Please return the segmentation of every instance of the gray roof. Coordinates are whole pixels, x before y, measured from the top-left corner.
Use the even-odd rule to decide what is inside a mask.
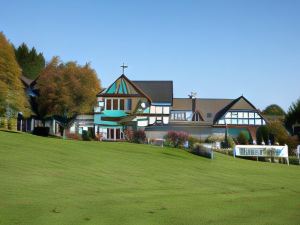
[[[173,81],[131,81],[146,94],[151,98],[152,103],[156,103],[160,104],[164,103],[171,104],[172,106],[173,94]]]
[[[196,101],[196,111],[199,111],[203,118],[205,122],[213,122],[216,115],[223,109],[233,101],[235,99],[217,99],[201,98],[197,98]],[[174,98],[173,101],[173,105],[172,110],[183,110],[183,111],[187,110],[192,111],[192,99],[188,98]]]

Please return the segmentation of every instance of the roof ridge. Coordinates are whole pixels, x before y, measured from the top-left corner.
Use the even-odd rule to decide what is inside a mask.
[[[132,80],[132,82],[173,82],[173,80]]]
[[[207,100],[236,100],[233,98],[196,98],[197,101],[197,99],[204,100],[204,99]],[[192,98],[186,97],[175,97],[172,99],[190,99]]]

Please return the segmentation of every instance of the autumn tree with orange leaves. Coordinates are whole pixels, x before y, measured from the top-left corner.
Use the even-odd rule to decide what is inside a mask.
[[[96,103],[96,95],[100,89],[100,81],[98,80],[96,72],[90,67],[90,63],[83,66],[79,65],[75,62],[62,63],[58,57],[53,57],[52,59],[42,71],[37,81],[37,87],[39,90],[39,96],[37,101],[39,116],[44,119],[50,117],[54,117],[61,125],[64,131],[64,138],[65,136],[65,129],[70,126],[77,115],[93,112],[93,108]]]

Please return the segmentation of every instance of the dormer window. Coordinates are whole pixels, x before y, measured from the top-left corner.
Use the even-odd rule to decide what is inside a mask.
[[[192,119],[192,121],[202,121],[203,120],[199,112],[197,111],[195,112],[194,113]]]

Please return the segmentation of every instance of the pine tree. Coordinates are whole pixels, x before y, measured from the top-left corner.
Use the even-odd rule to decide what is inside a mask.
[[[33,47],[30,51],[28,47],[25,43],[22,43],[16,50],[15,48],[15,53],[17,60],[19,64],[22,69],[22,74],[26,77],[30,79],[34,79],[37,78],[40,73],[45,66],[45,59],[42,53],[37,53],[36,49]]]

